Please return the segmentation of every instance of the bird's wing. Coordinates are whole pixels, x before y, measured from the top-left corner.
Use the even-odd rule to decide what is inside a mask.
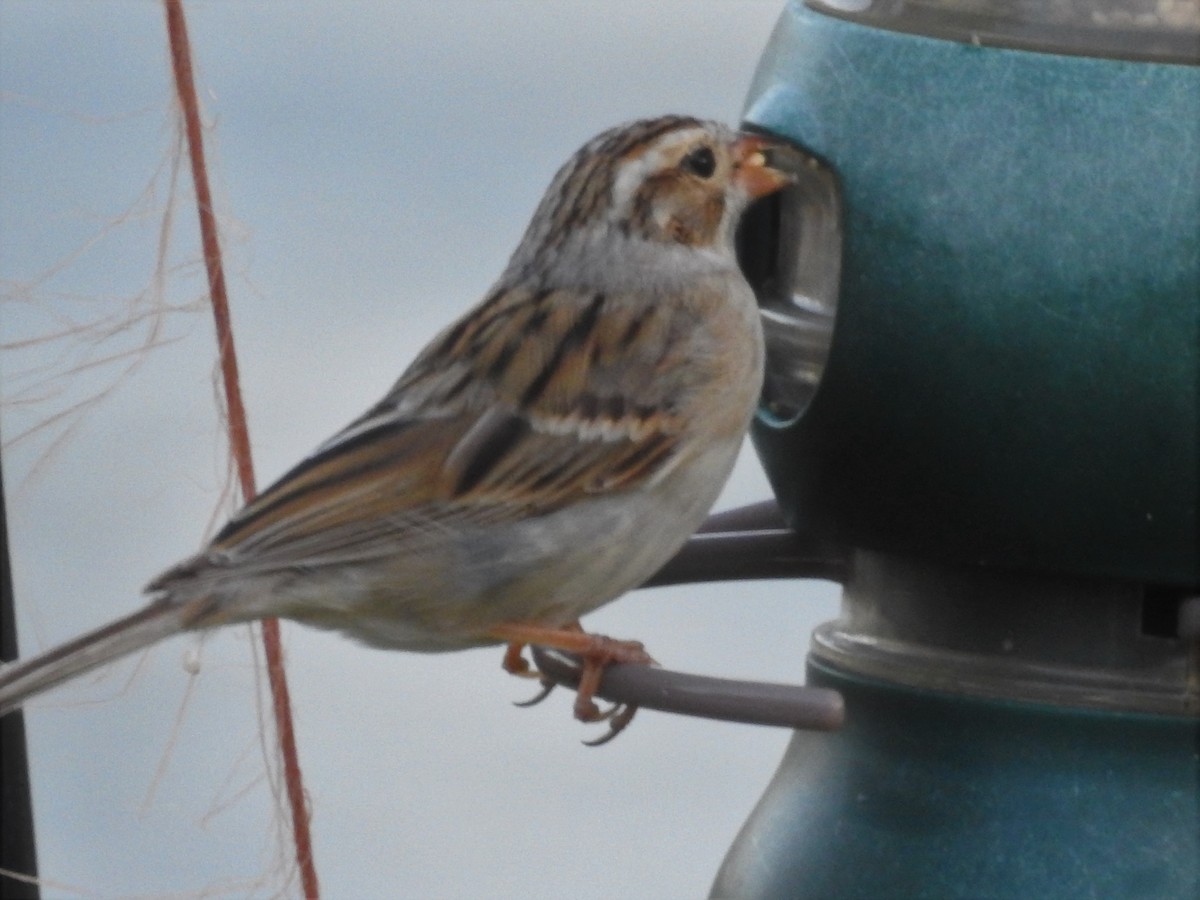
[[[628,296],[583,295],[565,291],[510,290],[497,292],[434,341],[381,402],[319,448],[230,520],[201,558],[259,570],[345,563],[393,554],[408,543],[469,527],[541,515],[591,496],[635,490],[661,477],[679,462],[683,423],[677,413],[678,374],[685,360],[681,324],[669,313]],[[160,588],[173,579],[170,571],[150,586]]]

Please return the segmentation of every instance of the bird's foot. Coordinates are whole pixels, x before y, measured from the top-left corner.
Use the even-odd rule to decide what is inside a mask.
[[[561,628],[519,624],[505,624],[492,628],[490,635],[508,643],[502,667],[508,672],[525,677],[543,677],[543,691],[531,700],[516,705],[531,706],[543,701],[555,684],[534,671],[522,653],[524,646],[530,644],[560,650],[578,657],[583,662],[574,709],[575,718],[585,723],[605,721],[609,723],[609,731],[599,739],[585,743],[591,746],[598,746],[611,740],[625,728],[633,718],[637,707],[623,704],[615,704],[604,711],[594,702],[605,669],[612,664],[653,665],[654,661],[640,642],[618,640],[600,635],[587,634],[577,625]]]

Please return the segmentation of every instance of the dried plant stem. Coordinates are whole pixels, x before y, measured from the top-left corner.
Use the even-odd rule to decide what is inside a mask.
[[[245,411],[241,396],[225,280],[210,189],[205,164],[198,102],[195,90],[189,44],[181,0],[164,0],[175,81],[184,120],[198,208],[203,251],[218,339],[220,364],[227,408],[229,436],[244,499],[251,500],[256,492]],[[309,821],[295,740],[278,623],[275,618],[262,621],[262,633],[268,676],[292,822],[297,861],[305,897],[314,900],[320,895],[312,851]]]

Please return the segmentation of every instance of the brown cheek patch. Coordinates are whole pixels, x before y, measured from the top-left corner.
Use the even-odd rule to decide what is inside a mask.
[[[702,185],[682,178],[674,173],[657,175],[647,180],[635,197],[630,224],[634,230],[649,238],[674,242],[687,246],[702,246],[710,244],[715,240],[724,212],[725,205],[723,194],[712,192],[712,185],[708,183]],[[672,213],[661,227],[655,220],[655,210],[665,208]]]
[[[671,236],[679,243],[689,246],[710,245],[715,239],[724,213],[724,198],[719,196],[689,198],[683,209],[670,222]]]

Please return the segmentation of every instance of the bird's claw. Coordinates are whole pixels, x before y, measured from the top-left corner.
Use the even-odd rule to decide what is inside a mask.
[[[585,746],[596,747],[604,745],[619,735],[633,719],[638,707],[632,705],[614,704],[614,706],[602,714],[601,720],[608,722],[608,731],[599,738],[589,741],[581,741]]]
[[[510,625],[494,629],[493,634],[507,642],[502,668],[513,675],[541,678],[542,690],[531,699],[513,704],[524,709],[539,704],[551,693],[556,683],[529,663],[523,653],[524,647],[531,643],[563,650],[576,655],[581,661],[574,711],[575,718],[585,723],[608,722],[608,731],[598,739],[582,742],[588,746],[599,746],[609,742],[628,726],[637,711],[637,706],[615,703],[603,710],[594,701],[605,669],[612,664],[655,665],[654,660],[648,655],[640,642],[616,640],[602,636],[583,633],[578,625],[561,630],[540,628],[536,626]]]
[[[512,705],[522,708],[528,708],[537,705],[547,698],[556,686],[556,683],[552,680],[543,676],[538,676],[542,678],[541,683],[542,689],[533,697],[524,701],[514,701]]]

